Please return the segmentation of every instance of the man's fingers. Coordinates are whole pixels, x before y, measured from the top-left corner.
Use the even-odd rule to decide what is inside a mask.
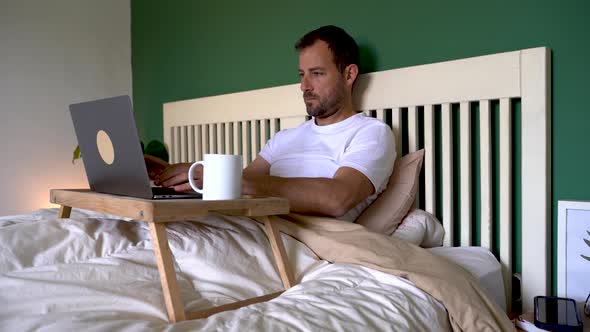
[[[190,167],[190,164],[173,164],[175,165],[171,165],[165,169],[163,171],[159,176],[157,179],[160,183],[165,182],[179,175],[184,174],[186,178],[186,176]]]
[[[190,183],[182,183],[184,184],[177,185],[173,187],[175,191],[179,192],[183,192],[190,191],[192,190],[192,186],[191,188]]]
[[[181,171],[179,167],[167,167],[157,178],[158,182],[163,183],[165,183],[179,176],[187,176],[186,172]],[[177,183],[172,183],[175,184]]]
[[[175,186],[181,184],[188,183],[188,174],[184,173],[180,173],[164,181],[163,182],[160,178],[160,184],[165,187],[170,187]]]

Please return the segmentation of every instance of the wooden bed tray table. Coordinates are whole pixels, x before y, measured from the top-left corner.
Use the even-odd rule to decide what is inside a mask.
[[[178,290],[172,255],[168,243],[166,231],[166,223],[202,217],[211,212],[218,212],[231,215],[240,215],[254,218],[264,223],[266,232],[270,242],[283,285],[287,289],[294,285],[293,276],[287,262],[287,257],[277,225],[272,223],[269,216],[289,213],[289,205],[288,200],[281,198],[244,198],[232,200],[214,201],[207,201],[195,199],[175,199],[155,200],[143,199],[99,193],[81,189],[51,189],[49,202],[60,205],[59,218],[69,218],[72,208],[80,208],[127,217],[148,223],[161,282],[169,322],[177,322],[189,319],[196,319],[205,318],[216,313],[230,310],[234,310],[244,306],[270,300],[280,295],[283,291],[273,293],[199,311],[186,313]]]

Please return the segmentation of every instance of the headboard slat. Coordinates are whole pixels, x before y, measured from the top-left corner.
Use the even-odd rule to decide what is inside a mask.
[[[396,148],[396,153],[398,158],[401,157],[402,147],[402,138],[403,136],[401,131],[402,127],[401,125],[402,121],[401,116],[401,112],[399,108],[393,108],[391,111],[391,122],[392,120],[391,126],[395,138]]]
[[[194,159],[195,161],[202,160],[202,145],[201,140],[202,142],[201,133],[201,125],[195,125],[194,128],[194,140],[195,138],[194,147]]]
[[[262,147],[267,144],[268,138],[267,134],[269,129],[269,121],[268,119],[264,119],[262,120],[261,121],[261,129],[260,134],[261,138],[260,145]]]
[[[176,160],[176,156],[175,149],[176,151],[175,134],[175,127],[171,127],[167,129],[168,133],[168,138],[170,154],[170,161],[173,162],[177,162]]]
[[[490,250],[492,249],[492,197],[492,191],[491,154],[491,129],[490,100],[482,100],[480,103],[479,117],[480,137],[479,147],[480,151],[480,207],[481,242],[480,245]]]
[[[233,123],[232,121],[233,141],[233,149],[232,154],[242,154],[241,151],[241,147],[240,142],[241,144],[239,129],[240,131],[240,124],[238,121],[234,121]]]
[[[258,147],[260,146],[258,138],[260,130],[260,121],[258,120],[252,120],[254,121],[250,121],[250,135],[251,139],[250,150],[250,158],[249,162],[252,162],[256,157],[260,148]]]
[[[414,152],[419,149],[418,140],[418,135],[420,134],[418,128],[418,110],[417,106],[409,106],[408,109],[408,126],[407,124],[408,130],[407,134],[408,138],[408,153]]]
[[[460,127],[459,131],[460,135],[460,194],[460,206],[461,242],[462,246],[472,246],[472,209],[471,202],[472,196],[471,151],[471,111],[469,102],[460,102]]]
[[[249,140],[250,122],[248,121],[241,121],[241,132],[242,150],[243,162],[244,166],[248,165],[250,162],[250,149],[248,144]]]
[[[420,135],[418,123],[418,106],[409,106],[407,112],[407,126],[408,148],[408,154],[419,150],[419,141],[418,136]],[[417,192],[416,197],[413,204],[413,208],[417,208],[420,204],[420,193],[421,189],[419,188]]]
[[[203,126],[202,136],[203,152],[204,154],[209,153],[213,153],[213,148],[211,144],[212,144],[210,140],[210,133],[211,127],[210,129],[210,124],[206,124],[204,125]]]
[[[379,109],[377,110],[376,111],[376,118],[384,122],[386,122],[386,110],[384,109]]]
[[[224,154],[225,152],[224,131],[224,124],[222,123],[217,123],[215,126],[216,135],[216,139],[217,153]]]
[[[435,202],[436,204],[435,197],[435,152],[434,145],[435,147],[434,114],[434,109],[433,105],[424,105],[424,146],[425,150],[424,163],[425,185],[425,210],[431,214],[436,215]]]
[[[270,135],[269,139],[273,137],[278,130],[278,126],[277,124],[278,120],[275,118],[271,118],[270,121],[270,125],[269,123],[270,129]]]
[[[208,130],[209,136],[209,148],[212,154],[213,153],[218,153],[217,148],[217,128],[216,123],[213,123],[208,125],[209,131]]]
[[[182,126],[181,129],[181,162],[188,162],[188,127],[186,126]]]
[[[233,149],[233,123],[229,122],[225,123],[224,130],[225,154],[234,154]]]
[[[500,130],[499,134],[500,154],[499,158],[500,164],[500,179],[499,196],[500,216],[499,220],[500,224],[500,254],[507,298],[510,298],[511,290],[512,266],[512,170],[512,131],[510,101],[507,97],[500,100]],[[506,307],[510,312],[510,302]]]
[[[181,129],[181,127],[176,127],[175,130],[175,144],[176,148],[175,151],[177,163],[178,162],[182,161],[181,160],[182,140]]]
[[[190,125],[189,127],[188,125],[188,142],[187,146],[188,150],[188,162],[193,162],[196,160],[195,157],[195,141],[196,143],[195,136],[195,127],[194,125]]]
[[[442,208],[443,224],[446,231],[444,242],[445,246],[454,246],[453,197],[453,164],[452,131],[453,133],[451,106],[448,102],[444,104],[442,104],[441,115],[442,165]]]

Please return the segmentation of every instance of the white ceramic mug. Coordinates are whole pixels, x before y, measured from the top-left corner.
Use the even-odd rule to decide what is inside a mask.
[[[203,161],[198,161],[192,164],[188,173],[189,182],[193,190],[199,193],[203,194],[203,200],[221,200],[236,199],[241,197],[242,185],[242,156],[238,155],[214,154],[205,154]],[[192,175],[194,170],[197,165],[203,165],[203,188],[199,189]]]

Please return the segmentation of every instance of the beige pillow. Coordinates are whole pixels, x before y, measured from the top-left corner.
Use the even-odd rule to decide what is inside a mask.
[[[393,171],[386,188],[362,213],[355,222],[362,225],[375,232],[382,233],[388,235],[392,234],[410,209],[414,201],[419,185],[419,177],[423,161],[424,153],[424,149],[408,154],[397,160]]]

